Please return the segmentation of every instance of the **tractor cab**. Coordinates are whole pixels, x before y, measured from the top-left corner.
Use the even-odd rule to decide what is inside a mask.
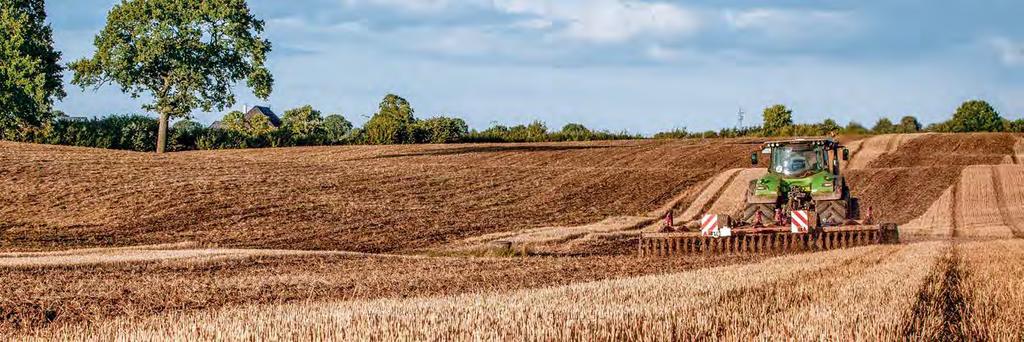
[[[783,178],[802,178],[831,169],[831,174],[839,175],[839,149],[843,150],[843,160],[848,159],[848,151],[837,143],[830,139],[819,139],[813,140],[801,139],[787,141],[769,142],[764,144],[760,153],[768,155],[770,160],[767,170],[770,174]],[[759,160],[758,153],[754,152],[751,156],[752,165],[757,165]]]

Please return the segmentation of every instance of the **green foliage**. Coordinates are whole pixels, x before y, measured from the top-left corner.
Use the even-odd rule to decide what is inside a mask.
[[[899,123],[896,128],[896,131],[900,133],[914,133],[919,132],[922,128],[921,124],[916,117],[907,115],[901,118]]]
[[[785,105],[777,104],[766,108],[763,112],[763,129],[767,134],[771,135],[781,131],[786,127],[793,125],[792,112]]]
[[[231,111],[222,118],[221,124],[225,130],[232,131],[248,138],[256,138],[269,135],[275,128],[267,117],[262,115],[253,115],[249,117],[244,113],[240,111]]]
[[[321,134],[323,119],[320,112],[309,105],[301,107],[285,111],[282,120],[282,125],[281,129],[290,133],[290,138],[285,141],[281,141],[281,146],[319,144],[323,135]]]
[[[468,133],[468,126],[465,121],[459,118],[443,117],[435,117],[420,121],[416,124],[417,138],[417,142],[441,144],[461,142]]]
[[[169,142],[172,151],[182,151],[195,149],[198,143],[199,138],[204,134],[206,129],[200,123],[186,119],[176,122],[171,129]]]
[[[1024,119],[1019,119],[1015,120],[1004,120],[1004,131],[1009,132],[1020,133],[1024,133]]]
[[[829,135],[833,133],[838,133],[842,129],[835,120],[830,118],[826,118],[819,126],[819,130],[825,135]]]
[[[61,75],[64,68],[58,64],[61,54],[54,49],[52,30],[46,22],[45,4],[43,0],[2,0],[0,4],[0,62],[0,139],[26,139],[29,132],[40,128],[52,118],[52,101],[65,97]]]
[[[156,120],[149,117],[137,115],[128,115],[120,116],[116,115],[100,119],[81,121],[58,120],[50,124],[46,135],[39,137],[32,142],[64,145],[142,151],[155,151],[155,138],[158,124]]]
[[[527,125],[518,125],[510,127],[499,125],[493,126],[483,131],[471,131],[463,141],[468,142],[534,142],[557,141],[611,140],[634,139],[641,139],[642,136],[629,134],[625,132],[618,133],[591,130],[579,124],[569,124],[563,127],[561,131],[548,133],[546,125],[540,121],[534,121]]]
[[[273,79],[265,64],[266,56],[270,49],[270,42],[260,37],[265,24],[251,14],[245,0],[134,0],[121,2],[112,9],[108,16],[106,26],[95,38],[96,51],[93,56],[69,64],[75,75],[71,83],[84,87],[97,87],[111,83],[119,85],[123,91],[136,98],[148,93],[155,101],[144,105],[143,109],[159,113],[163,123],[174,117],[188,117],[193,110],[200,108],[205,111],[221,110],[236,103],[232,85],[244,79],[257,96],[265,99],[270,95]]]
[[[842,130],[841,134],[856,135],[865,135],[870,133],[870,131],[858,122],[852,121],[847,124],[847,126]]]
[[[954,132],[997,132],[1003,129],[1002,119],[992,106],[985,101],[977,100],[971,100],[963,103],[956,111],[953,117],[947,124],[945,128],[949,131]]]
[[[652,137],[655,139],[684,139],[689,137],[689,134],[684,126],[680,128],[675,128],[669,131],[661,132],[657,133]]]
[[[569,123],[564,125],[559,133],[562,138],[561,140],[574,141],[582,141],[591,140],[593,133],[587,128],[584,125],[576,123]]]
[[[387,94],[379,105],[379,109],[367,123],[364,128],[367,140],[366,142],[370,144],[403,144],[415,142],[414,125],[417,121],[414,117],[414,110],[408,101],[403,98],[393,94]]]
[[[896,130],[896,126],[887,118],[880,118],[872,128],[872,132],[875,134],[883,134],[894,133]]]
[[[341,115],[337,114],[333,114],[324,118],[322,125],[324,137],[323,141],[327,144],[340,144],[346,141],[346,139],[350,138],[353,131],[353,124]]]

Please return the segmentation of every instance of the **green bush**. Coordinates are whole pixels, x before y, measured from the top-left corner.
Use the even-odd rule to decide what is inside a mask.
[[[353,133],[353,124],[341,115],[335,114],[324,118],[322,125],[323,143],[332,145],[341,144],[352,137]]]
[[[984,101],[978,100],[971,100],[963,103],[956,111],[953,117],[946,125],[946,129],[952,132],[996,132],[1004,130],[1003,120],[990,104]]]
[[[415,143],[415,126],[416,120],[414,116],[414,110],[406,99],[388,93],[379,105],[379,109],[364,126],[367,142],[371,144],[400,144]]]
[[[420,121],[415,124],[415,129],[416,141],[422,143],[433,143],[437,144],[461,142],[468,133],[468,126],[464,120],[458,118],[442,117],[435,117]]]

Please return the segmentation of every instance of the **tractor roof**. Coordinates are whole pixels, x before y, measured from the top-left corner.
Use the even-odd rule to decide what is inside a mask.
[[[769,148],[793,145],[801,145],[824,146],[828,148],[836,148],[841,147],[838,142],[830,138],[796,138],[798,139],[793,139],[773,141],[765,142],[762,146],[762,148]]]

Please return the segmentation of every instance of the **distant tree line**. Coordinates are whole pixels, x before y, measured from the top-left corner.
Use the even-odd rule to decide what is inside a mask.
[[[543,122],[537,121],[524,125],[507,126],[497,125],[481,131],[471,130],[463,119],[454,117],[440,116],[423,119],[415,118],[412,105],[400,96],[389,94],[381,102],[378,110],[363,127],[356,127],[341,114],[325,115],[310,105],[285,110],[279,127],[272,124],[266,116],[256,115],[248,117],[242,111],[232,111],[223,116],[218,125],[209,127],[186,118],[175,122],[168,130],[167,149],[171,151],[361,144],[436,144],[482,142],[526,142],[642,139],[640,135],[592,130],[580,124],[570,123],[558,131],[550,131]],[[74,120],[61,112],[54,112],[52,120],[14,140],[39,143],[142,151],[152,151],[156,149],[159,120],[141,115],[114,115],[99,119]]]
[[[772,137],[842,135],[860,135],[925,132],[1012,132],[1019,133],[1024,132],[1024,119],[1010,120],[1002,118],[989,103],[981,100],[970,100],[963,103],[954,113],[952,118],[946,121],[923,126],[915,116],[905,115],[895,123],[888,118],[882,118],[869,128],[853,120],[842,127],[834,119],[828,118],[819,123],[803,124],[794,123],[791,110],[784,105],[778,104],[765,108],[762,115],[763,121],[761,126],[727,128],[716,131],[688,132],[684,127],[654,134],[655,139],[689,138]]]
[[[262,36],[265,23],[250,12],[245,0],[174,1],[170,0],[124,1],[112,7],[104,27],[95,38],[94,55],[60,66],[60,53],[54,47],[51,27],[46,23],[45,0],[0,0],[0,83],[0,139],[55,144],[149,151],[297,146],[313,145],[490,142],[524,142],[635,139],[644,137],[623,132],[596,131],[572,122],[553,132],[541,121],[511,126],[496,125],[481,131],[471,130],[461,118],[446,116],[418,119],[410,103],[397,95],[387,95],[369,121],[359,129],[339,113],[325,116],[310,105],[287,110],[280,125],[271,125],[265,117],[229,112],[218,127],[207,127],[189,119],[193,110],[223,110],[235,104],[234,85],[242,81],[259,98],[266,99],[272,91],[273,77],[265,64],[272,44]],[[655,138],[731,137],[754,136],[811,136],[835,134],[878,134],[926,131],[945,132],[1024,132],[1024,120],[1005,120],[985,101],[975,100],[964,102],[949,120],[924,127],[914,116],[905,116],[895,123],[884,117],[869,128],[852,121],[843,126],[830,118],[818,123],[793,123],[792,110],[780,104],[765,108],[761,126],[729,128],[717,131],[691,132],[682,127],[656,134]],[[151,99],[141,108],[157,115],[157,119],[139,115],[124,115],[88,120],[74,120],[53,109],[53,101],[65,97],[61,75],[65,69],[74,72],[71,83],[86,89],[115,85],[132,98],[145,97]],[[169,127],[170,120],[179,120]]]

